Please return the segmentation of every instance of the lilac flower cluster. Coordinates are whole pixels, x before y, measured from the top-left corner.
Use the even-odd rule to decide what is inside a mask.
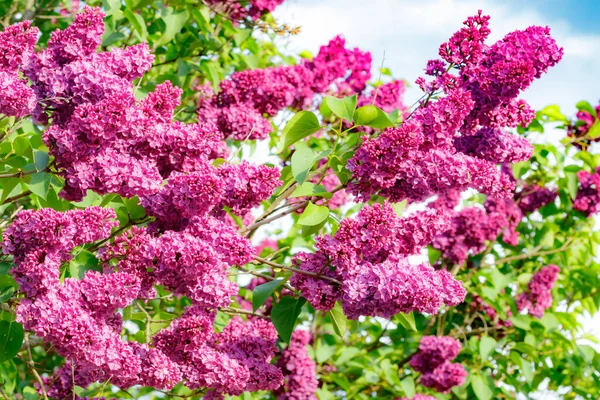
[[[398,400],[437,400],[437,398],[433,396],[426,395],[420,394],[416,394],[411,398],[406,397],[395,399]]]
[[[465,292],[460,283],[445,271],[436,271],[429,264],[411,265],[406,257],[417,252],[435,236],[447,228],[448,217],[431,211],[422,212],[405,218],[398,218],[390,204],[363,207],[355,219],[344,219],[335,235],[317,238],[317,252],[313,254],[299,253],[293,260],[301,269],[339,280],[341,286],[324,279],[295,273],[290,280],[317,310],[330,310],[336,301],[340,301],[346,315],[354,319],[364,315],[389,317],[398,313],[414,311],[436,313],[442,304],[455,305],[464,300]]]
[[[374,105],[386,112],[390,113],[395,110],[399,110],[401,114],[405,111],[405,106],[402,101],[402,97],[406,90],[406,83],[401,80],[394,80],[394,81],[386,83],[372,90],[368,95],[364,94],[359,97],[357,103],[357,107],[368,105]]]
[[[272,126],[268,119],[287,107],[303,108],[312,104],[314,95],[334,90],[340,95],[363,92],[370,77],[371,55],[356,49],[346,49],[344,39],[338,36],[326,46],[322,46],[318,55],[311,61],[304,61],[295,66],[282,66],[237,72],[228,79],[221,82],[219,94],[215,94],[206,86],[199,88],[203,94],[197,110],[199,119],[215,124],[225,136],[240,140],[265,139],[272,130]],[[394,88],[384,89],[385,98],[381,100],[394,103],[393,95]]]
[[[97,54],[104,28],[103,14],[99,9],[86,7],[64,31],[54,31],[49,39],[47,48],[37,53],[32,51],[37,38],[37,31],[26,22],[7,28],[0,36],[0,47],[3,51],[0,67],[1,87],[0,112],[10,115],[23,116],[32,112],[36,123],[45,124],[51,120],[51,125],[43,136],[58,169],[65,179],[65,186],[60,195],[69,200],[81,200],[88,189],[101,194],[116,193],[126,197],[147,195],[157,191],[163,181],[172,171],[187,172],[192,171],[209,160],[226,155],[226,149],[221,132],[212,124],[184,124],[171,121],[174,109],[178,106],[181,90],[166,82],[160,85],[142,101],[135,100],[132,81],[142,76],[151,67],[153,58],[146,43]],[[19,70],[32,82],[31,88],[16,75]]]
[[[419,352],[410,359],[410,366],[417,371],[422,373],[421,382],[423,386],[435,388],[439,392],[448,393],[452,387],[462,385],[466,379],[467,373],[461,364],[450,362],[457,356],[461,349],[461,345],[459,341],[450,337],[444,336],[424,336],[419,345]]]
[[[476,206],[469,207],[453,213],[449,230],[435,237],[432,244],[434,248],[441,251],[443,258],[454,264],[461,264],[465,262],[469,254],[478,254],[485,250],[487,241],[494,241],[501,234],[504,242],[510,245],[516,245],[518,241],[518,233],[516,229],[522,218],[522,212],[516,203],[510,199],[500,199],[488,198],[484,205],[484,209]]]
[[[23,59],[27,58],[31,55],[39,33],[38,29],[31,26],[31,21],[26,21],[15,25],[7,27],[4,31],[0,33],[0,114],[20,118],[28,115],[32,113],[36,105],[37,100],[33,89],[27,85],[27,80],[19,77],[19,70],[22,65]]]
[[[203,308],[192,306],[186,310],[182,316],[176,320],[167,328],[156,334],[154,338],[154,345],[178,365],[186,385],[191,388],[211,388],[217,394],[239,395],[245,391],[274,390],[283,384],[283,376],[281,370],[270,363],[276,352],[277,333],[270,322],[260,319],[252,319],[245,323],[239,317],[233,318],[221,333],[215,333],[213,326],[216,314],[207,311]]]
[[[567,126],[567,134],[574,140],[573,145],[580,149],[582,149],[591,143],[600,141],[600,137],[594,138],[588,138],[586,137],[592,126],[599,121],[597,115],[600,115],[600,104],[595,107],[595,116],[588,111],[580,110],[576,113],[577,120]]]
[[[501,128],[527,124],[535,114],[524,101],[515,99],[519,93],[561,59],[562,51],[550,36],[548,28],[534,27],[510,33],[494,45],[486,46],[484,42],[490,32],[488,27],[489,17],[480,14],[465,20],[465,26],[440,48],[441,59],[428,62],[426,73],[434,78],[430,84],[420,77],[418,84],[430,95],[400,128],[389,128],[376,138],[367,139],[347,164],[355,180],[350,183],[350,190],[362,201],[375,194],[396,202],[404,199],[421,201],[435,194],[442,194],[451,190],[475,189],[484,194],[496,197],[510,197],[515,185],[509,177],[498,170],[495,164],[507,161],[523,161],[531,156],[533,148],[525,139],[503,132]],[[431,95],[439,89],[446,95],[433,100]],[[449,73],[452,66],[458,69],[458,75]]]
[[[544,267],[535,274],[529,283],[526,291],[520,294],[516,299],[518,311],[528,310],[529,314],[540,319],[544,314],[545,310],[552,306],[552,289],[558,277],[560,269],[557,265],[549,265]]]
[[[585,170],[582,170],[577,173],[577,177],[579,181],[579,186],[576,198],[573,203],[574,209],[581,211],[587,216],[595,215],[600,209],[600,167],[595,172],[591,173]]]
[[[282,369],[284,377],[284,384],[275,393],[278,400],[316,400],[317,398],[315,394],[318,387],[318,381],[316,377],[316,363],[308,356],[307,347],[311,339],[311,335],[308,331],[298,330],[293,333],[290,343],[277,361],[277,365]]]
[[[239,0],[205,0],[205,3],[215,11],[227,16],[236,22],[240,22],[249,19],[253,21],[259,20],[263,15],[271,12],[285,0],[253,0],[241,3]]]
[[[554,202],[557,196],[557,192],[556,191],[537,184],[525,184],[521,190],[515,194],[515,201],[523,213],[531,213],[549,204]]]

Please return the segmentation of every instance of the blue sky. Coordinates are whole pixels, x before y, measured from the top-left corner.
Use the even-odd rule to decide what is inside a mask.
[[[562,0],[404,0],[289,0],[276,10],[275,14],[279,21],[302,27],[301,35],[288,39],[281,39],[282,44],[287,44],[290,51],[297,52],[305,49],[316,52],[319,47],[337,34],[343,34],[350,45],[373,52],[374,65],[379,66],[385,52],[385,65],[391,69],[395,76],[413,82],[421,74],[427,60],[436,57],[438,46],[461,26],[463,20],[480,9],[491,16],[492,41],[499,39],[506,33],[532,25],[549,25],[559,45],[565,47],[565,55],[561,63],[538,81],[522,96],[537,108],[553,103],[560,105],[565,112],[572,113],[576,102],[585,99],[596,104],[600,98],[600,0],[570,1]],[[406,94],[406,103],[411,104],[420,94],[414,86]]]

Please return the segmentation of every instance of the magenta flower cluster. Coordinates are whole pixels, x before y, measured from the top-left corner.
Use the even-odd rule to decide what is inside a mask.
[[[448,393],[452,387],[462,385],[466,378],[467,372],[461,364],[450,362],[455,359],[461,350],[461,345],[459,341],[453,338],[445,336],[423,336],[419,345],[419,352],[411,358],[410,365],[413,369],[423,374],[421,378],[421,384],[426,387],[434,388],[439,392]]]
[[[527,290],[518,296],[516,302],[519,311],[527,310],[529,314],[540,319],[544,314],[545,310],[552,306],[552,289],[558,277],[560,269],[557,265],[548,265],[539,270],[533,277],[528,284]]]
[[[429,84],[422,77],[417,82],[429,96],[401,127],[388,129],[376,138],[367,139],[347,165],[354,177],[350,190],[362,201],[375,194],[395,202],[403,200],[421,201],[433,195],[455,190],[473,188],[484,194],[500,198],[511,196],[514,184],[509,177],[497,169],[496,163],[523,161],[531,156],[533,148],[525,139],[504,132],[501,128],[528,124],[535,114],[524,101],[516,99],[519,93],[561,59],[562,51],[550,36],[548,28],[534,27],[510,33],[490,47],[483,43],[489,34],[488,17],[479,14],[465,21],[465,26],[440,48],[440,59],[428,62],[426,73],[434,78]],[[436,99],[433,95],[439,91],[444,94]],[[459,71],[455,75],[449,72],[453,67]]]
[[[214,11],[225,15],[237,22],[241,22],[247,19],[254,21],[259,20],[263,15],[271,12],[285,0],[253,0],[242,2],[238,0],[205,0],[205,3]]]
[[[414,311],[436,313],[442,304],[455,305],[463,301],[466,290],[446,271],[437,271],[427,264],[409,264],[407,257],[418,252],[438,234],[447,230],[448,216],[431,211],[420,212],[405,218],[398,218],[390,204],[363,207],[355,219],[344,219],[334,236],[322,236],[317,239],[317,253],[298,253],[293,261],[303,270],[337,279],[341,284],[320,278],[297,273],[293,275],[290,281],[317,310],[330,310],[336,301],[340,301],[348,318],[357,319],[360,315],[389,317],[398,313]]]
[[[501,199],[487,198],[483,208],[475,206],[465,208],[459,211],[453,212],[449,229],[434,238],[432,245],[435,249],[440,250],[443,258],[454,264],[461,264],[465,262],[469,254],[477,254],[483,252],[488,241],[494,241],[502,233],[502,240],[509,245],[518,245],[518,233],[516,229],[523,216],[522,211],[512,199]],[[438,208],[440,203],[434,203]]]
[[[595,115],[594,115],[588,111],[580,110],[576,113],[577,120],[567,126],[567,135],[573,139],[573,145],[580,149],[584,148],[584,145],[588,145],[592,142],[596,142],[600,141],[600,137],[591,138],[587,137],[591,127],[599,121],[598,116],[600,113],[600,104],[594,108]]]
[[[579,181],[579,186],[576,197],[573,203],[573,208],[582,212],[587,216],[590,216],[599,212],[600,210],[600,168],[592,173],[585,170],[582,170],[577,173],[577,177]]]
[[[515,193],[515,200],[523,213],[531,213],[545,206],[554,202],[558,194],[556,191],[538,184],[525,184],[519,192]]]
[[[289,346],[283,352],[277,363],[282,370],[284,378],[284,383],[275,393],[278,400],[317,400],[315,394],[318,387],[318,381],[316,377],[316,363],[308,356],[307,347],[311,340],[311,335],[308,331],[302,330],[298,330],[293,333]]]
[[[321,47],[320,52],[311,61],[305,60],[294,66],[281,66],[236,72],[220,83],[220,91],[215,95],[208,86],[202,86],[200,91],[203,95],[199,103],[197,112],[200,120],[213,122],[225,136],[238,140],[265,139],[273,129],[268,117],[272,117],[285,108],[304,108],[311,105],[316,94],[335,92],[339,95],[358,93],[364,90],[371,75],[371,54],[357,49],[346,49],[344,38],[337,36],[327,45]],[[391,106],[399,106],[401,89],[389,86],[383,89],[380,101]]]
[[[33,49],[40,31],[31,25],[31,21],[26,21],[15,25],[7,27],[4,31],[0,33],[0,114],[19,118],[31,114],[36,106],[37,99],[32,88],[27,85],[27,80],[20,77],[19,74],[24,58],[27,59],[33,53]]]

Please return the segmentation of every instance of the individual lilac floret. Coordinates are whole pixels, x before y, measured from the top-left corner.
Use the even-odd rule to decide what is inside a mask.
[[[541,318],[544,314],[545,310],[552,306],[552,289],[558,277],[560,269],[557,265],[549,265],[544,267],[534,275],[532,279],[528,284],[527,290],[519,295],[517,299],[517,307],[519,311],[528,310],[529,314],[537,318]]]

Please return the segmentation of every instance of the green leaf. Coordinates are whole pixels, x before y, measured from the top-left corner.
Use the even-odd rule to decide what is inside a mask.
[[[533,381],[534,373],[533,368],[531,365],[530,361],[527,360],[523,358],[521,360],[520,368],[522,372],[523,375],[528,383],[530,383]]]
[[[155,46],[161,46],[168,43],[174,38],[176,34],[180,32],[185,25],[189,17],[189,13],[186,11],[176,11],[173,7],[168,7],[162,11],[162,19],[166,25],[165,30],[159,40],[155,44]]]
[[[393,203],[392,206],[397,216],[402,217],[402,215],[405,209],[406,209],[407,201],[406,199],[402,201],[397,203]]]
[[[35,149],[37,150],[33,150],[34,161],[37,171],[43,171],[47,168],[49,161],[49,155],[45,152]]]
[[[349,121],[353,120],[354,113],[356,109],[357,101],[357,95],[355,95],[341,99],[331,96],[327,96],[323,101],[322,107],[325,107],[338,117],[344,120]]]
[[[403,313],[399,313],[395,316],[395,320],[399,323],[406,329],[413,331],[417,331],[416,325],[414,317],[414,315],[412,312],[407,314]]]
[[[14,321],[4,321],[0,321],[0,362],[3,362],[12,358],[18,353],[22,345],[24,338],[24,332],[23,327],[21,324]]]
[[[300,111],[288,122],[282,131],[283,144],[280,148],[280,151],[282,151],[298,141],[316,132],[322,128],[317,117],[314,113],[307,111]]]
[[[434,247],[428,247],[428,257],[429,263],[433,265],[441,256],[441,251],[433,248]]]
[[[363,126],[367,126],[372,127],[378,129],[382,129],[395,126],[386,113],[377,107],[373,105],[368,105],[357,109],[354,115],[354,121],[356,125]]]
[[[146,24],[141,14],[132,11],[127,8],[124,12],[124,15],[131,24],[141,41],[145,41],[148,34]]]
[[[0,275],[0,303],[3,303],[7,301],[11,298],[18,286],[17,282],[9,275]]]
[[[79,254],[70,261],[69,266],[70,276],[79,279],[83,278],[86,272],[90,270],[101,271],[102,269],[97,258],[90,252],[86,250],[82,250]]]
[[[47,199],[48,192],[50,187],[51,175],[45,172],[39,172],[32,175],[30,181],[27,185],[30,191],[45,200]]]
[[[494,339],[488,336],[484,336],[480,338],[479,347],[479,351],[482,361],[486,361],[491,352],[494,350],[497,345],[497,341]]]
[[[24,136],[17,136],[14,140],[12,144],[15,155],[19,156],[23,156],[28,158],[32,156],[32,147],[30,142],[28,138]]]
[[[295,189],[289,197],[292,198],[297,197],[316,196],[321,197],[328,198],[332,197],[332,194],[328,192],[324,186],[315,184],[310,182],[304,182],[303,184]]]
[[[330,150],[318,153],[309,147],[304,143],[297,143],[296,148],[291,158],[291,170],[294,177],[300,184],[304,183],[310,170],[315,162],[328,156],[330,152]]]
[[[599,137],[600,137],[600,124],[599,122],[595,122],[590,128],[586,136],[591,139],[595,139]]]
[[[413,378],[409,376],[403,379],[402,378],[401,385],[402,389],[407,397],[412,398],[415,394],[415,383]]]
[[[475,394],[479,400],[489,400],[492,398],[493,392],[490,388],[486,379],[478,374],[473,374],[471,377],[471,385]]]
[[[542,109],[540,112],[541,115],[547,116],[549,121],[561,121],[566,123],[570,122],[569,121],[566,117],[561,111],[559,106],[557,105],[549,105]]]
[[[299,217],[298,222],[300,225],[307,226],[313,226],[317,225],[326,220],[329,215],[329,208],[325,206],[318,206],[311,202],[310,201],[301,216]]]
[[[306,302],[305,298],[301,297],[297,299],[286,295],[285,297],[281,298],[279,302],[274,305],[271,314],[271,319],[280,337],[284,342],[289,343],[294,328],[299,315],[303,306]]]
[[[578,345],[577,347],[580,353],[584,360],[587,364],[591,364],[594,359],[596,352],[594,348],[588,345]]]
[[[334,330],[337,335],[343,338],[347,328],[347,319],[339,302],[336,302],[335,306],[329,311],[329,315],[332,321]]]
[[[122,5],[121,0],[103,0],[103,4],[105,13],[107,17],[110,16],[114,16],[112,17],[119,20],[122,16],[122,12],[120,11],[121,5]]]
[[[252,298],[253,312],[254,312],[263,305],[276,289],[284,283],[284,279],[278,279],[256,286],[253,290]]]
[[[552,331],[558,329],[559,325],[558,319],[556,317],[553,313],[546,312],[544,315],[539,321],[544,327],[547,331]]]
[[[578,182],[577,173],[573,172],[565,172],[565,175],[567,179],[567,184],[568,192],[572,199],[575,199],[577,195],[578,189]]]
[[[525,330],[530,330],[531,328],[530,323],[531,325],[531,319],[528,317],[524,315],[513,315],[510,319],[516,327]]]

